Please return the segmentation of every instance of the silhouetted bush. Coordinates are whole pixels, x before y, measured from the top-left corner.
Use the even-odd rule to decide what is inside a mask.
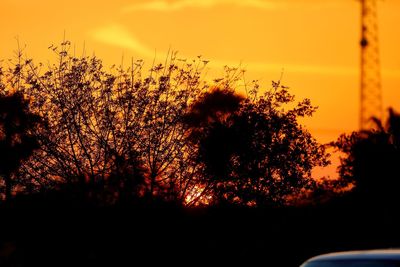
[[[344,153],[339,168],[339,173],[343,184],[354,184],[353,193],[357,199],[367,205],[377,206],[381,208],[390,206],[399,208],[400,200],[399,190],[400,186],[400,150],[399,146],[400,142],[400,116],[391,109],[385,127],[381,121],[375,120],[377,125],[376,129],[366,130],[355,132],[349,135],[342,135],[333,145],[340,151]]]

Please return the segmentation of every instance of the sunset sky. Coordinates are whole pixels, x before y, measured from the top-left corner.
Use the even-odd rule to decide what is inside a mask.
[[[278,80],[283,72],[282,83],[289,86],[298,99],[308,97],[319,109],[314,117],[304,122],[321,142],[331,141],[343,132],[349,132],[358,128],[359,86],[360,3],[355,0],[146,0],[114,0],[110,1],[80,0],[0,0],[0,36],[0,59],[11,58],[16,47],[16,36],[26,48],[24,53],[38,61],[48,62],[52,56],[47,47],[51,44],[61,42],[65,30],[66,36],[75,46],[76,51],[82,51],[85,44],[87,54],[95,54],[104,60],[106,66],[121,62],[121,58],[141,58],[150,63],[154,57],[162,61],[168,49],[178,50],[181,57],[192,58],[201,55],[210,61],[210,72],[214,75],[221,73],[224,65],[236,66],[240,64],[246,68],[248,79],[257,79],[268,88],[271,80]],[[384,107],[391,106],[400,111],[400,0],[379,1],[378,8]]]

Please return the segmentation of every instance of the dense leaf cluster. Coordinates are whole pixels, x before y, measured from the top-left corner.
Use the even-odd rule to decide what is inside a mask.
[[[399,167],[400,161],[400,115],[393,111],[393,109],[389,109],[389,115],[385,126],[381,121],[374,119],[376,125],[375,129],[365,130],[346,135],[342,135],[333,145],[344,154],[339,167],[340,180],[343,186],[350,185],[356,186],[354,192],[358,198],[368,204],[391,206],[398,206],[400,199],[398,193],[398,189],[400,185],[400,171]]]

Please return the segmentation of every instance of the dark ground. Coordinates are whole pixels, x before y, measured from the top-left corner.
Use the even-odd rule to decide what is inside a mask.
[[[346,198],[316,207],[248,209],[232,208],[215,208],[186,210],[172,205],[161,204],[124,207],[102,208],[76,203],[65,203],[52,200],[36,200],[28,198],[0,207],[0,266],[151,266],[155,265],[172,266],[229,266],[233,265],[248,266],[298,266],[307,258],[321,253],[352,249],[384,248],[400,246],[399,218],[392,208],[355,204],[354,200]]]

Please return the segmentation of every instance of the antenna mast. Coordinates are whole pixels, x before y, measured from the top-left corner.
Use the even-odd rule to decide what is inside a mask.
[[[360,107],[360,129],[363,130],[374,129],[374,124],[371,118],[374,117],[381,120],[383,113],[381,76],[380,69],[378,33],[377,6],[377,0],[361,0],[361,39],[360,43],[361,49],[361,60]]]

